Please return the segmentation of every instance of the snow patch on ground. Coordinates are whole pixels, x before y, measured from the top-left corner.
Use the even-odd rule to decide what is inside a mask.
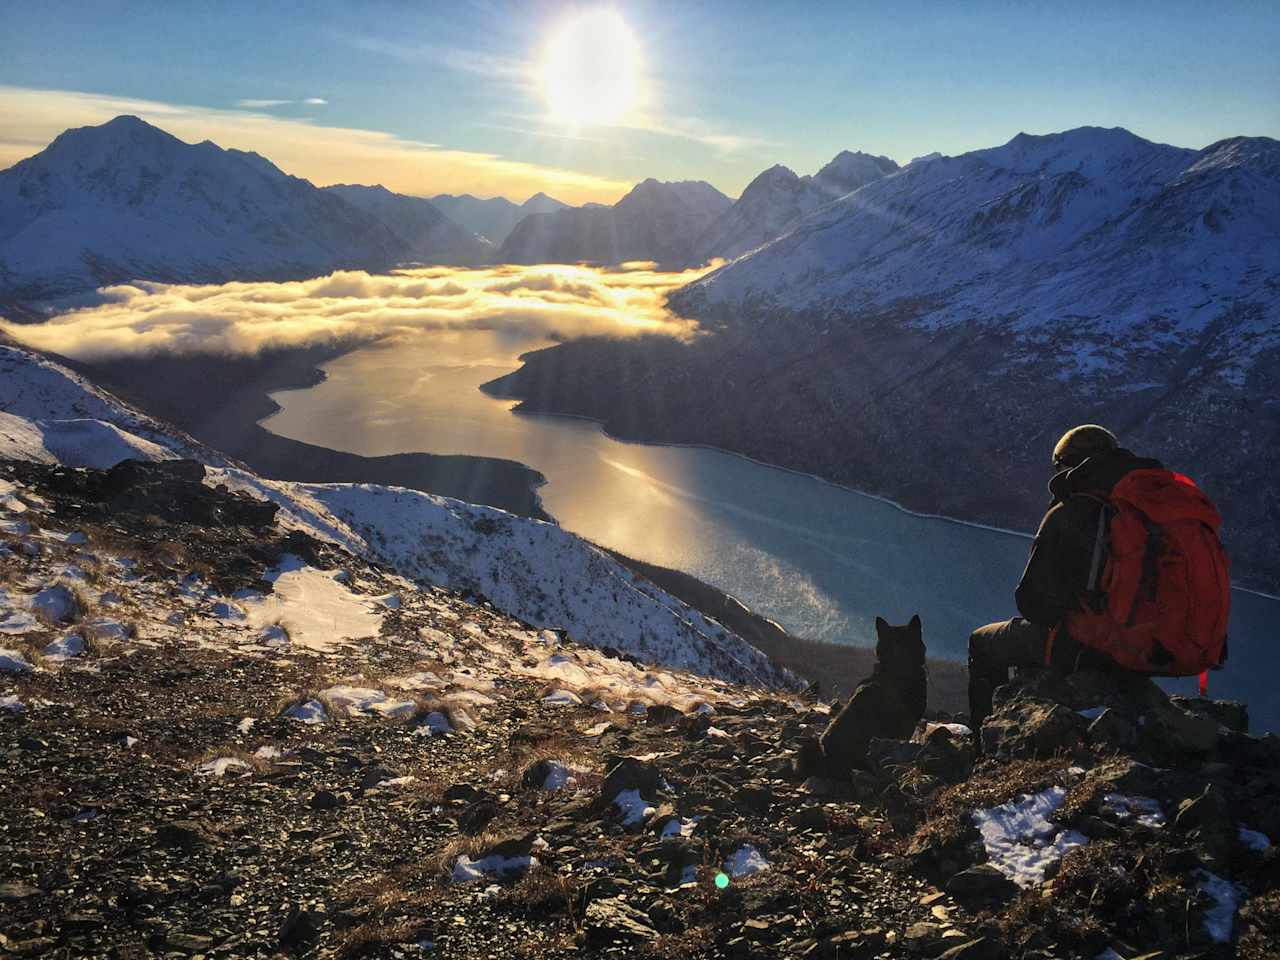
[[[770,869],[771,865],[763,855],[752,845],[746,844],[734,852],[724,861],[723,870],[732,878],[737,878],[754,875]]]
[[[32,670],[31,664],[27,662],[19,651],[0,647],[0,672],[26,673]]]
[[[1210,938],[1219,943],[1229,943],[1232,937],[1235,916],[1240,904],[1242,894],[1238,886],[1206,870],[1199,869],[1195,872],[1198,879],[1197,889],[1213,901],[1212,905],[1205,910],[1204,919],[1204,927]]]
[[[402,717],[411,716],[417,709],[416,702],[409,700],[396,700],[380,689],[340,685],[336,685],[321,692],[319,696],[322,701],[328,704],[333,713],[338,714],[344,713],[350,716],[361,716],[378,715],[386,717]]]
[[[85,640],[78,634],[70,634],[46,645],[41,651],[41,657],[57,662],[69,660],[82,656],[86,649]]]
[[[35,618],[25,611],[15,610],[10,610],[0,614],[0,634],[21,635],[36,630],[39,625]],[[0,591],[0,603],[6,602],[6,596]]]
[[[25,711],[25,706],[17,695],[0,696],[0,711],[16,714]]]
[[[998,806],[973,812],[974,822],[980,832],[989,863],[1022,887],[1037,886],[1043,882],[1046,869],[1072,848],[1087,843],[1089,838],[1076,831],[1066,830],[1050,822],[1049,818],[1062,804],[1066,795],[1065,787],[1055,786],[1036,794],[1028,795]]]
[[[342,640],[355,640],[377,636],[381,629],[382,619],[369,599],[353,593],[335,578],[335,574],[309,566],[298,557],[286,554],[277,567],[263,577],[274,585],[272,594],[262,597],[246,598],[243,603],[250,625],[263,630],[282,624],[291,644],[320,652],[331,652]]]
[[[196,769],[197,775],[221,778],[230,773],[242,774],[252,769],[249,763],[241,759],[228,757],[218,757],[199,764]]]
[[[1264,854],[1272,845],[1270,838],[1261,832],[1240,825],[1238,829],[1238,835],[1240,843],[1250,850]]]
[[[289,707],[284,712],[284,716],[294,719],[307,724],[317,724],[325,722],[328,718],[328,714],[323,704],[315,699],[309,699]]]
[[[1140,796],[1131,796],[1119,793],[1108,793],[1103,797],[1102,811],[1122,820],[1132,819],[1142,825],[1154,828],[1163,828],[1166,824],[1166,820],[1161,804],[1153,798]]]
[[[628,789],[620,792],[614,799],[613,804],[619,811],[622,822],[625,826],[635,826],[649,819],[657,811],[641,795],[638,789]]]
[[[505,857],[495,854],[474,861],[466,855],[459,856],[452,870],[452,881],[456,883],[466,883],[493,877],[502,878],[520,875],[539,865],[537,858],[526,856]]]
[[[445,714],[439,711],[431,711],[425,715],[415,729],[414,733],[428,736],[441,735],[453,732],[454,728]]]
[[[542,702],[551,705],[582,705],[583,701],[579,696],[571,691],[563,689],[555,689],[542,698]]]

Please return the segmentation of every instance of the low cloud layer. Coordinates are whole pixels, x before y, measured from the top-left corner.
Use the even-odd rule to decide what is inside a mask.
[[[582,266],[554,265],[471,268],[432,267],[374,275],[359,271],[345,271],[304,281],[184,285],[143,282],[104,288],[102,304],[71,311],[39,325],[0,323],[1,331],[32,347],[81,360],[160,353],[250,355],[264,350],[418,336],[430,331],[495,330],[533,339],[570,339],[594,335],[621,337],[655,333],[684,338],[692,335],[696,325],[672,314],[666,306],[668,292],[703,275],[709,268],[679,272],[658,272],[651,263],[637,262],[612,270]]]

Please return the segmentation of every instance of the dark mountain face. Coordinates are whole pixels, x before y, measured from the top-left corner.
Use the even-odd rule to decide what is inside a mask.
[[[495,249],[488,241],[458,225],[427,200],[395,193],[381,186],[335,185],[323,189],[337,195],[351,205],[376,218],[400,240],[405,258],[436,264],[476,264],[486,262]]]
[[[503,244],[497,258],[508,263],[579,262],[617,263],[636,260],[652,260],[668,266],[684,266],[695,260],[695,240],[716,217],[730,206],[731,200],[704,182],[664,183],[651,179],[640,183],[613,207],[568,209],[548,214],[534,214],[521,221]]]
[[[457,223],[491,242],[496,248],[501,245],[519,222],[531,214],[548,213],[571,208],[566,204],[539,191],[522,204],[516,204],[503,197],[480,199],[468,194],[458,196],[450,195],[440,195],[430,199],[433,204]]]
[[[628,438],[711,444],[890,496],[918,509],[1031,530],[1044,509],[1048,454],[1061,432],[1082,421],[1107,423],[1129,447],[1193,474],[1222,510],[1237,577],[1259,584],[1280,585],[1280,560],[1269,532],[1280,523],[1280,318],[1280,144],[1265,138],[1227,140],[1198,152],[1149,143],[1123,131],[1085,130],[1047,137],[1019,137],[1000,148],[913,165],[825,206],[777,240],[688,286],[671,298],[676,310],[700,319],[708,335],[687,344],[656,338],[624,342],[584,341],[529,355],[525,367],[501,382],[501,392],[525,398],[529,408],[599,417],[611,433]]]

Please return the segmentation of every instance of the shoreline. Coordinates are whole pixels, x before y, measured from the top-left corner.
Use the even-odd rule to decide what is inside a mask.
[[[582,414],[563,413],[533,409],[523,410],[518,405],[511,412],[522,416],[572,419],[595,423],[605,437],[622,444],[704,450],[740,459],[762,467],[806,478],[837,489],[886,504],[913,518],[940,521],[1015,537],[1028,541],[1034,539],[1034,534],[942,514],[914,510],[888,496],[863,490],[804,471],[767,462],[736,451],[707,444],[635,439],[617,436],[610,432],[600,418]],[[1280,593],[1273,593],[1261,588],[1232,582],[1231,589],[1269,600],[1280,601]],[[528,401],[520,396],[487,391],[482,384],[481,390],[496,399],[513,400],[522,405]]]

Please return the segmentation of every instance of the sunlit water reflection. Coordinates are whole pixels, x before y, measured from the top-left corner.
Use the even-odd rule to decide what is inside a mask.
[[[512,414],[513,403],[486,397],[476,387],[517,367],[517,354],[546,344],[491,331],[433,333],[410,345],[364,348],[326,365],[327,380],[315,388],[274,394],[282,408],[265,426],[284,436],[366,456],[416,451],[501,457],[523,462],[548,477],[541,491],[545,508],[569,530],[636,558],[688,572],[720,588],[799,635],[857,645],[873,643],[875,615],[900,623],[920,612],[931,654],[961,659],[972,627],[1013,614],[1012,593],[1030,542],[1022,536],[907,513],[884,501],[713,450],[621,443],[607,437],[595,423],[576,419]],[[1236,591],[1233,615],[1233,661],[1213,682],[1214,694],[1248,697],[1257,726],[1280,727],[1280,708],[1263,668],[1280,602]]]

